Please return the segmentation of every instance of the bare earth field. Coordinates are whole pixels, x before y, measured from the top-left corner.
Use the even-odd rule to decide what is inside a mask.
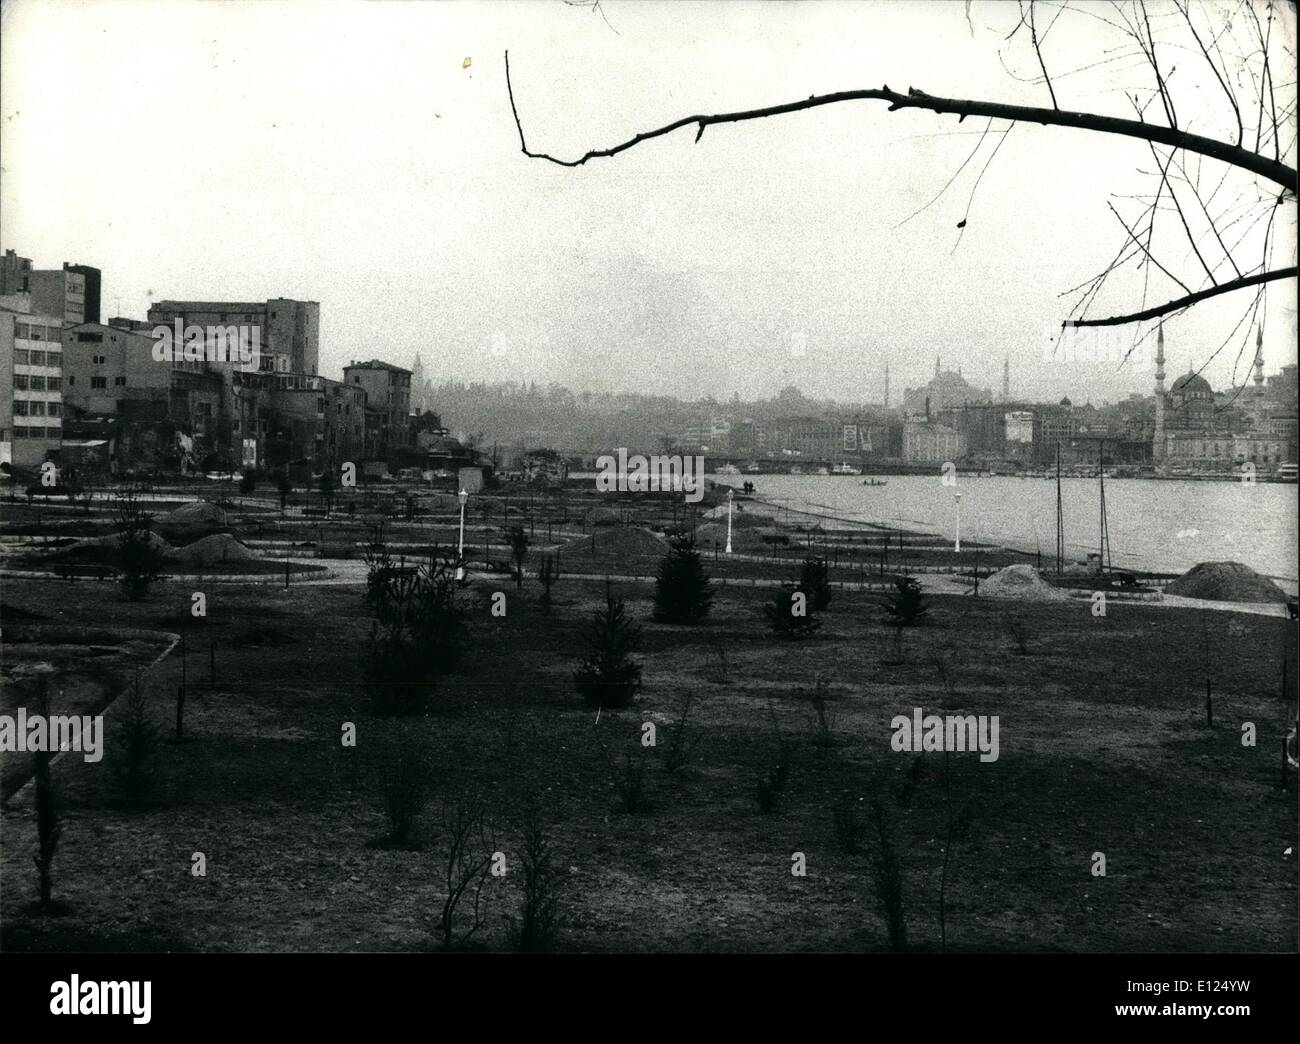
[[[934,597],[930,624],[904,632],[903,664],[893,664],[894,638],[868,593],[837,591],[816,638],[793,644],[774,641],[759,614],[765,589],[721,588],[708,624],[690,629],[650,623],[650,584],[615,584],[643,629],[644,689],[635,708],[596,715],[580,704],[571,681],[585,620],[603,599],[602,583],[562,577],[551,610],[538,607],[536,581],[475,580],[472,644],[427,716],[378,718],[361,691],[360,657],[370,625],[358,585],[212,585],[205,620],[189,616],[193,583],[158,583],[144,603],[125,602],[115,584],[4,579],[5,621],[34,613],[44,625],[183,633],[188,688],[185,741],[171,741],[174,696],[183,669],[179,644],[153,672],[150,711],[163,730],[158,797],[151,808],[126,811],[112,797],[113,726],[123,700],[109,707],[107,756],[98,766],[66,753],[52,768],[65,823],[52,874],[64,916],[34,914],[36,833],[30,786],[9,799],[0,822],[0,945],[9,950],[415,950],[430,948],[441,895],[439,801],[463,788],[484,797],[510,870],[488,882],[489,919],[481,944],[503,949],[520,891],[514,823],[530,798],[541,802],[565,877],[561,948],[588,951],[845,951],[889,948],[871,889],[872,842],[850,855],[837,844],[831,810],[838,801],[883,804],[895,833],[913,948],[940,949],[938,909],[950,804],[957,810],[945,895],[947,949],[975,951],[1294,951],[1296,947],[1296,788],[1280,789],[1279,747],[1286,723],[1282,662],[1296,679],[1295,627],[1282,618],[1115,603],[1098,619],[1085,602],[1026,605],[958,596]],[[998,714],[1001,757],[986,764],[974,753],[945,756],[891,751],[890,718],[918,706],[935,713]],[[433,801],[418,828],[419,852],[371,847],[384,830],[381,780],[400,748],[420,747],[436,780]],[[754,784],[775,758],[774,716],[783,735],[801,738],[787,790],[773,813],[759,810]],[[620,812],[605,751],[646,758],[650,811]],[[665,739],[687,692],[696,744],[688,765],[672,773],[664,763]],[[829,683],[835,743],[818,746],[809,694],[819,676]],[[1205,726],[1205,677],[1214,691],[1214,728]],[[507,616],[489,614],[489,595],[506,591]],[[658,723],[658,746],[641,747],[644,721]],[[340,744],[343,723],[356,723],[357,746]],[[1242,746],[1242,723],[1256,724],[1257,745]],[[792,876],[792,854],[804,853],[808,875]],[[1106,854],[1106,877],[1091,874],[1094,852]],[[205,854],[206,877],[191,875],[193,853]]]

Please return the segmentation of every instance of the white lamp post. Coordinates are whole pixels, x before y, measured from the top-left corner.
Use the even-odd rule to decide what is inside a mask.
[[[468,497],[468,493],[463,487],[458,496],[460,507],[459,546],[456,578],[458,582],[463,581],[465,576],[464,561],[464,538],[465,510]]]
[[[731,538],[732,532],[732,506],[734,490],[729,489],[727,496],[728,511],[727,518],[727,538],[725,552],[730,555],[732,552],[732,542]]]
[[[956,513],[955,551],[955,553],[960,553],[961,549],[960,538],[960,515],[961,493],[955,493]]]

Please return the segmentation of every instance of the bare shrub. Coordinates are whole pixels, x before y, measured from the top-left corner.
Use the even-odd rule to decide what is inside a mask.
[[[829,748],[835,745],[835,729],[838,722],[834,711],[828,707],[829,685],[826,679],[818,678],[809,699],[816,713],[817,727],[813,741],[818,747]]]
[[[528,953],[549,952],[555,948],[560,929],[558,907],[565,879],[556,864],[554,849],[546,835],[543,819],[537,805],[530,805],[525,815],[519,834],[521,872],[523,877],[523,894],[518,917],[511,927],[511,940],[515,951]]]
[[[644,748],[638,747],[638,754],[625,752],[620,760],[616,760],[606,752],[612,783],[618,800],[619,808],[626,813],[636,815],[651,811],[652,805],[649,792],[648,777],[649,760],[643,752]]]
[[[877,802],[872,805],[871,813],[877,844],[872,859],[872,885],[878,913],[886,925],[890,946],[894,952],[904,952],[907,948],[907,934],[905,918],[903,880],[896,851],[894,847],[892,828],[884,808]]]
[[[687,691],[680,700],[675,721],[672,727],[665,756],[665,765],[670,772],[676,772],[686,765],[692,756],[699,739],[698,731],[690,723],[690,715],[695,699],[695,692]]]
[[[388,830],[381,842],[384,847],[402,848],[416,850],[420,847],[415,841],[413,836],[420,816],[429,801],[429,780],[427,762],[415,746],[407,746],[399,750],[396,756],[386,765],[381,786],[381,797]]]
[[[486,900],[483,893],[488,880],[494,847],[485,811],[478,802],[466,797],[449,801],[443,809],[443,833],[446,845],[446,855],[441,865],[445,895],[435,929],[445,950],[463,949],[486,922]]]

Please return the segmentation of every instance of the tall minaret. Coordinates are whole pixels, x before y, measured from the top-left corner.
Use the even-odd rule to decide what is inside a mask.
[[[1264,391],[1263,385],[1265,380],[1263,371],[1264,363],[1262,351],[1262,323],[1257,329],[1256,352],[1254,363],[1254,374],[1253,379],[1255,386],[1255,398],[1262,398]]]
[[[890,374],[888,361],[886,360],[884,374],[884,407],[887,411],[890,405]]]
[[[936,357],[935,375],[937,378],[940,374],[940,358]]]
[[[1153,443],[1153,462],[1158,465],[1163,464],[1165,457],[1165,420],[1164,416],[1165,398],[1164,380],[1165,376],[1164,365],[1165,361],[1164,350],[1163,323],[1158,328],[1155,381],[1155,429]]]
[[[1004,365],[1002,385],[1002,402],[1006,403],[1010,401],[1009,390],[1009,358],[1004,358]]]
[[[1266,406],[1265,391],[1264,363],[1262,345],[1262,323],[1257,327],[1256,350],[1253,379],[1254,387],[1249,405],[1247,409],[1251,417],[1253,427],[1259,431],[1267,430],[1268,411]]]

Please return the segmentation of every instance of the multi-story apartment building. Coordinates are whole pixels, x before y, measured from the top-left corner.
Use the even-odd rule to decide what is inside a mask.
[[[276,376],[271,395],[271,428],[268,439],[267,465],[273,467],[292,462],[307,462],[314,471],[330,470],[335,472],[344,461],[360,461],[364,450],[367,393],[363,387],[318,376],[289,374]]]
[[[318,367],[319,345],[319,303],[278,298],[262,302],[160,301],[151,305],[146,317],[152,326],[195,326],[203,328],[251,327],[257,330],[261,369],[268,372],[316,375]],[[207,362],[206,368],[224,370],[236,368],[228,364]]]
[[[65,324],[78,324],[84,321],[86,280],[84,274],[65,268],[55,270],[33,270],[27,274],[28,290],[31,294],[33,312],[60,318]]]
[[[375,359],[365,362],[353,362],[344,369],[344,384],[365,390],[366,396],[366,418],[363,435],[364,456],[373,459],[389,457],[394,451],[410,444],[409,414],[412,371]]]
[[[13,249],[6,249],[0,261],[0,296],[29,293],[28,284],[28,277],[33,269],[32,259],[18,256]]]
[[[87,265],[63,263],[62,268],[53,270],[35,269],[31,259],[19,256],[10,248],[0,260],[0,295],[22,293],[31,295],[33,313],[61,318],[66,325],[99,321],[102,275],[99,269]]]
[[[61,321],[58,317],[33,314],[28,303],[9,301],[20,307],[0,306],[0,458],[19,466],[32,467],[44,461],[49,453],[60,448],[62,441],[63,370],[62,366]]]
[[[119,404],[126,399],[149,399],[162,403],[166,413],[171,386],[171,365],[154,360],[152,353],[154,339],[146,333],[90,322],[63,328],[64,398],[69,407],[95,414],[118,412]]]
[[[99,268],[80,264],[70,264],[65,262],[62,267],[71,273],[80,275],[84,281],[84,307],[83,312],[84,322],[97,323],[101,322],[101,308],[102,274]]]

